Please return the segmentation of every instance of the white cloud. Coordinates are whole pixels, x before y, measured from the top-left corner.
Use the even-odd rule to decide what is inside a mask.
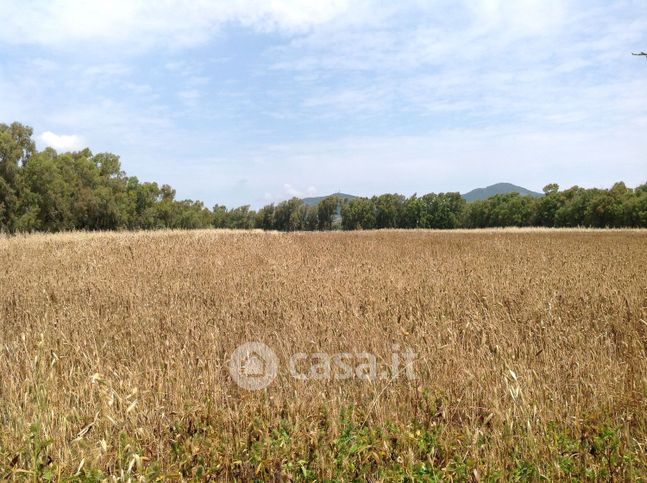
[[[316,187],[311,185],[304,190],[299,190],[288,183],[284,183],[282,192],[278,193],[265,192],[263,200],[266,203],[277,203],[295,197],[300,198],[316,196],[318,191]]]
[[[302,196],[302,192],[296,189],[286,182],[284,185],[284,193],[289,196],[292,197],[298,197]]]
[[[81,137],[77,135],[58,135],[50,131],[46,131],[39,136],[40,141],[44,143],[45,145],[53,148],[58,151],[73,151],[81,149],[83,146],[83,141]]]
[[[632,46],[644,44],[647,7],[619,1],[612,8],[607,4],[577,0],[491,0],[457,1],[437,0],[433,2],[398,3],[407,13],[408,26],[391,18],[371,28],[340,28],[332,22],[299,37],[278,49],[274,68],[310,79],[344,76],[344,83],[305,81],[300,105],[307,114],[319,118],[354,120],[384,116],[405,116],[406,123],[431,124],[440,120],[466,124],[479,122],[489,126],[513,122],[529,124],[538,129],[558,123],[574,125],[582,122],[597,126],[626,122],[646,113],[644,103],[636,102],[635,93],[645,89],[645,76],[637,75],[629,53]],[[419,13],[412,21],[411,12]]]
[[[260,32],[305,33],[319,26],[331,26],[326,32],[343,30],[349,32],[359,27],[370,27],[373,31],[373,44],[369,53],[378,45],[387,49],[399,46],[389,46],[387,37],[381,40],[377,32],[404,11],[429,20],[429,24],[438,28],[439,35],[447,34],[442,25],[447,24],[448,12],[464,11],[470,15],[475,34],[494,30],[516,36],[545,34],[563,22],[567,7],[573,0],[474,0],[421,2],[417,0],[405,0],[392,5],[372,0],[198,0],[190,2],[178,0],[38,0],[27,2],[20,0],[0,1],[0,16],[3,20],[3,27],[0,31],[0,41],[17,44],[22,43],[77,48],[82,41],[87,48],[93,43],[103,45],[128,46],[128,52],[144,50],[160,44],[175,48],[202,44],[212,38],[224,24],[234,22]]]
[[[553,29],[561,25],[565,18],[567,9],[573,2],[569,0],[482,0],[467,3],[476,18],[476,23],[483,29],[504,29],[517,36],[538,35],[546,35]]]
[[[174,47],[199,44],[208,40],[221,25],[228,22],[237,22],[259,31],[301,31],[333,19],[347,8],[351,0],[241,0],[237,1],[223,0],[210,1],[202,0],[187,2],[176,0],[159,1],[152,0],[42,0],[27,3],[21,0],[9,0],[0,3],[0,16],[3,20],[3,27],[0,31],[0,40],[10,43],[24,43],[78,47],[78,41],[117,45],[126,45],[135,50],[161,43]]]

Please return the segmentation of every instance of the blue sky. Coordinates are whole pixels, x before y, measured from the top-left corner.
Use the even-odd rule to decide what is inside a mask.
[[[360,194],[462,191],[506,180],[536,190],[555,180],[562,186],[608,186],[620,179],[632,186],[647,181],[647,60],[629,53],[647,49],[647,3],[643,0],[404,0],[396,2],[369,0],[231,0],[227,1],[125,0],[0,0],[0,122],[20,121],[33,127],[40,148],[49,145],[61,151],[89,146],[95,152],[110,151],[120,155],[124,171],[141,179],[172,184],[180,197],[235,206],[248,203],[255,207],[292,196],[323,195],[338,191]]]

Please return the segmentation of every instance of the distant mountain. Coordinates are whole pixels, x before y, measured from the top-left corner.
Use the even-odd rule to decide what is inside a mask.
[[[462,195],[465,200],[470,201],[483,200],[488,198],[497,194],[514,193],[518,193],[524,196],[541,197],[543,194],[529,190],[525,188],[508,183],[499,183],[483,188],[478,188]]]
[[[509,183],[498,183],[487,187],[475,189],[467,193],[461,195],[464,199],[468,201],[483,200],[488,198],[497,194],[514,193],[518,193],[524,196],[540,197],[544,194],[529,190],[525,188]],[[304,204],[311,206],[317,205],[324,199],[330,196],[336,196],[343,200],[352,200],[358,196],[338,192],[327,196],[311,197],[305,198],[302,200]]]
[[[318,205],[322,200],[326,198],[331,196],[335,196],[343,200],[350,200],[356,198],[356,196],[348,194],[340,193],[339,192],[327,196],[313,197],[306,198],[302,199],[303,203],[310,206]]]

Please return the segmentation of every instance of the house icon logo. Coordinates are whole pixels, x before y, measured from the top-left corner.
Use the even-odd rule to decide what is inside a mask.
[[[233,352],[229,362],[229,371],[232,378],[239,387],[249,390],[259,390],[268,386],[276,377],[278,370],[278,359],[276,355],[267,345],[260,342],[250,342],[241,345]]]

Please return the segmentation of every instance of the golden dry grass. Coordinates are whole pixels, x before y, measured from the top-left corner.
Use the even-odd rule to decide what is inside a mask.
[[[0,238],[0,478],[111,478],[255,479],[539,479],[638,479],[647,472],[647,231],[534,230],[491,230],[463,232],[398,231],[288,234],[214,231],[39,235]],[[293,352],[370,352],[388,360],[394,344],[416,351],[416,381],[297,381],[284,368]],[[267,389],[255,392],[237,388],[227,370],[228,357],[240,343],[262,340],[276,352],[282,364],[277,378]]]

